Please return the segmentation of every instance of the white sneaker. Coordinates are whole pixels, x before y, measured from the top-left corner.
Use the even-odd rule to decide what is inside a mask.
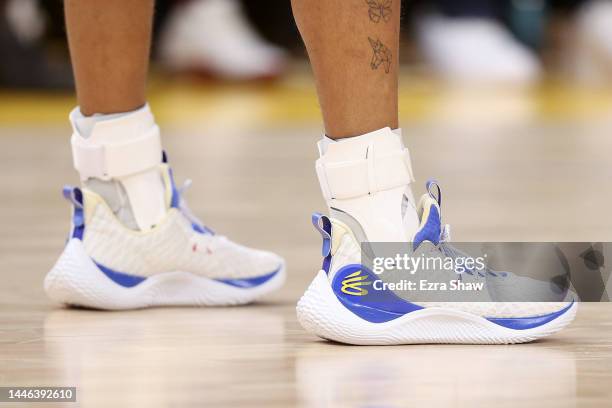
[[[569,324],[574,318],[577,308],[577,302],[492,302],[489,294],[485,292],[478,301],[411,301],[409,291],[384,288],[381,284],[386,278],[375,274],[362,262],[360,244],[351,228],[338,219],[315,214],[312,221],[324,237],[324,261],[323,266],[297,305],[298,320],[306,330],[322,338],[350,344],[369,345],[413,344],[418,343],[503,344],[528,342],[555,333]],[[427,254],[440,249],[440,220],[435,201],[426,195],[421,201],[419,212],[421,216],[420,239],[418,251]],[[518,279],[510,272],[487,279],[512,280]],[[464,282],[479,281],[478,273],[463,276]],[[507,282],[500,282],[498,286],[503,287]]]
[[[612,36],[612,2],[606,1],[590,1],[577,13],[576,23],[575,48],[574,53],[568,53],[570,57],[569,64],[575,73],[578,80],[586,84],[600,85],[612,82],[612,44],[610,40]]]
[[[450,239],[449,228],[441,223],[440,209],[441,195],[436,183],[430,182],[418,205],[414,206],[410,186],[413,181],[410,156],[401,139],[401,131],[384,128],[367,134],[334,142],[324,139],[319,144],[320,155],[316,167],[322,191],[330,211],[330,217],[314,213],[312,222],[323,238],[323,266],[297,305],[298,320],[306,330],[323,338],[345,343],[371,345],[421,343],[481,343],[498,344],[526,342],[552,334],[572,322],[578,304],[566,298],[567,292],[560,291],[546,297],[529,297],[528,301],[522,301],[528,293],[541,294],[542,285],[526,285],[524,279],[508,272],[497,273],[487,268],[485,263],[468,271],[449,270],[438,265],[459,259],[464,262],[466,257],[445,243]],[[420,286],[423,278],[427,282],[459,282],[480,289],[451,296],[442,288],[433,291],[413,290],[397,284],[409,281]],[[408,254],[414,259],[433,259],[433,267],[419,267],[414,273],[396,268],[398,261],[380,257]],[[389,275],[376,270],[374,259],[390,260]],[[389,248],[393,253],[380,253]]]
[[[211,231],[191,215],[179,190],[175,187],[171,170],[164,162],[159,168],[165,185],[167,213],[159,223],[148,231],[139,231],[127,228],[121,223],[101,196],[90,190],[68,187],[64,188],[64,195],[73,205],[72,231],[64,251],[45,279],[45,289],[50,298],[61,303],[101,309],[129,309],[156,306],[184,305],[207,306],[246,304],[277,289],[283,284],[285,277],[284,261],[273,253],[247,248]]]
[[[199,73],[207,73],[230,80],[244,80],[274,78],[283,73],[286,63],[286,53],[280,48],[266,42],[251,26],[243,15],[240,5],[236,0],[194,0],[178,6],[169,19],[160,39],[160,55],[163,65],[174,71],[191,71]]]
[[[530,84],[537,80],[540,75],[541,68],[537,57],[524,46],[517,42],[508,31],[499,23],[490,19],[429,17],[420,24],[419,36],[425,56],[440,76],[446,80],[479,84]]]

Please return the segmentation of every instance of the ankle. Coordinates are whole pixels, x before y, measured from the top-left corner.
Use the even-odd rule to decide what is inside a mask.
[[[337,214],[346,214],[359,223],[368,241],[410,241],[418,223],[414,205],[405,206],[405,200],[412,200],[410,184],[413,180],[409,154],[401,139],[401,130],[393,131],[388,127],[367,134],[334,142],[325,139],[319,142],[320,157],[316,166],[323,194],[331,211]]]
[[[159,131],[149,107],[146,105],[136,111],[106,115],[84,116],[77,107],[71,114],[70,118],[73,128],[72,145],[74,164],[79,173],[84,186],[99,194],[109,205],[121,221],[129,228],[147,230],[154,226],[166,213],[165,187],[159,169],[162,155]]]

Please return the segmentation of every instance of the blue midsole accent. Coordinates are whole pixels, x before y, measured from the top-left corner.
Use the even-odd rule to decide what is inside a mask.
[[[265,283],[271,279],[280,272],[281,266],[279,268],[270,273],[263,275],[251,278],[235,279],[215,279],[216,281],[232,286],[245,289],[255,287],[261,285]]]
[[[410,313],[399,313],[393,312],[351,302],[343,297],[337,296],[341,303],[354,314],[367,321],[373,323],[384,323],[398,318]],[[415,310],[419,310],[423,308],[415,308]]]
[[[422,307],[405,300],[396,295],[395,293],[389,290],[371,290],[371,287],[375,281],[381,280],[376,275],[365,266],[360,264],[347,264],[338,270],[335,275],[332,284],[332,289],[336,296],[344,306],[356,315],[363,319],[373,323],[383,323],[400,317],[411,312],[422,309]],[[348,291],[345,287],[344,280],[348,278],[351,282],[358,278],[357,283],[352,289],[348,283]]]
[[[105,266],[94,261],[97,267],[110,279],[117,284],[124,287],[129,288],[136,286],[148,278],[123,273],[113,270]]]
[[[97,267],[110,279],[117,284],[124,287],[129,288],[136,286],[146,280],[148,278],[123,273],[114,270],[94,261]],[[215,281],[239,288],[250,288],[258,286],[268,281],[280,272],[281,266],[278,269],[268,274],[263,275],[251,278],[237,279],[214,279]]]
[[[391,290],[364,290],[372,287],[379,278],[365,266],[360,264],[348,264],[338,270],[331,284],[335,296],[346,308],[359,317],[371,323],[385,323],[424,308],[399,297]],[[510,318],[496,318],[481,316],[490,322],[512,330],[524,330],[538,327],[550,322],[567,312],[574,302],[558,311],[544,315]],[[349,290],[343,289],[346,285]],[[347,284],[343,283],[345,279]]]
[[[544,315],[512,318],[484,318],[489,321],[498,325],[514,330],[524,330],[539,327],[556,319],[564,314],[570,309],[574,302],[573,301],[570,305],[556,312]],[[359,317],[372,323],[384,323],[398,318],[413,312],[403,313],[398,313],[369,306],[363,305],[349,301],[345,298],[337,296],[338,300],[348,309]],[[425,309],[415,305],[414,311]]]
[[[568,306],[558,311],[544,315],[527,317],[509,318],[486,318],[491,322],[510,329],[517,330],[524,330],[538,327],[554,320],[568,311],[573,306],[574,302],[572,301]]]

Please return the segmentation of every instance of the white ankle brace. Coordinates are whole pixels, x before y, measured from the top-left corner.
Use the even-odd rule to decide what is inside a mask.
[[[319,142],[320,157],[316,163],[316,169],[323,194],[330,208],[347,213],[359,222],[369,241],[386,242],[398,242],[409,241],[416,230],[411,230],[419,225],[416,213],[412,207],[403,214],[402,205],[405,196],[412,201],[412,193],[409,186],[413,179],[410,156],[401,139],[401,131],[393,131],[388,127],[373,132],[334,143]]]
[[[71,140],[74,165],[82,180],[95,179],[106,181],[114,180],[120,183],[125,190],[136,222],[141,230],[148,230],[166,214],[165,189],[159,169],[162,157],[162,150],[159,129],[149,108],[146,104],[143,108],[120,115],[104,115],[89,117],[84,130],[89,133],[88,137],[82,137],[83,117],[78,108],[71,112],[70,117],[73,128],[73,134]]]
[[[323,136],[318,145],[320,154],[325,154],[329,145],[328,144],[341,142],[352,138],[334,139],[333,139],[327,136],[328,135],[323,135]],[[401,127],[396,129],[392,129],[392,132],[400,137],[401,140],[402,136],[402,131]],[[358,137],[360,136],[356,136],[354,137]]]

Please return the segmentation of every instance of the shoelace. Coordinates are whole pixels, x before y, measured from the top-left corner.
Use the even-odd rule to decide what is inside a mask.
[[[451,237],[451,228],[449,224],[445,224],[442,228],[438,248],[444,256],[455,258],[460,257],[465,257],[466,254],[450,245]],[[482,270],[474,270],[464,272],[477,278],[486,278],[487,276],[498,277],[502,277],[504,278],[508,276],[508,273],[503,271],[495,272],[491,271],[487,266],[484,271]]]
[[[444,224],[441,231],[440,236],[440,242],[443,243],[447,243],[451,241],[451,228],[450,224]]]
[[[443,255],[447,257],[455,258],[464,255],[450,244],[451,240],[451,228],[449,224],[444,224],[441,230],[439,241],[438,248]]]
[[[194,225],[198,227],[202,230],[213,235],[215,234],[213,230],[204,225],[197,216],[195,216],[188,206],[187,201],[183,198],[187,191],[192,185],[192,179],[186,179],[181,187],[178,188],[178,193],[179,197],[178,208],[181,213]]]
[[[466,257],[466,254],[450,245],[451,237],[451,228],[449,224],[445,224],[442,228],[440,235],[440,238],[438,248],[444,256],[453,258]],[[484,273],[480,271],[466,271],[464,272],[477,278],[485,277]]]

